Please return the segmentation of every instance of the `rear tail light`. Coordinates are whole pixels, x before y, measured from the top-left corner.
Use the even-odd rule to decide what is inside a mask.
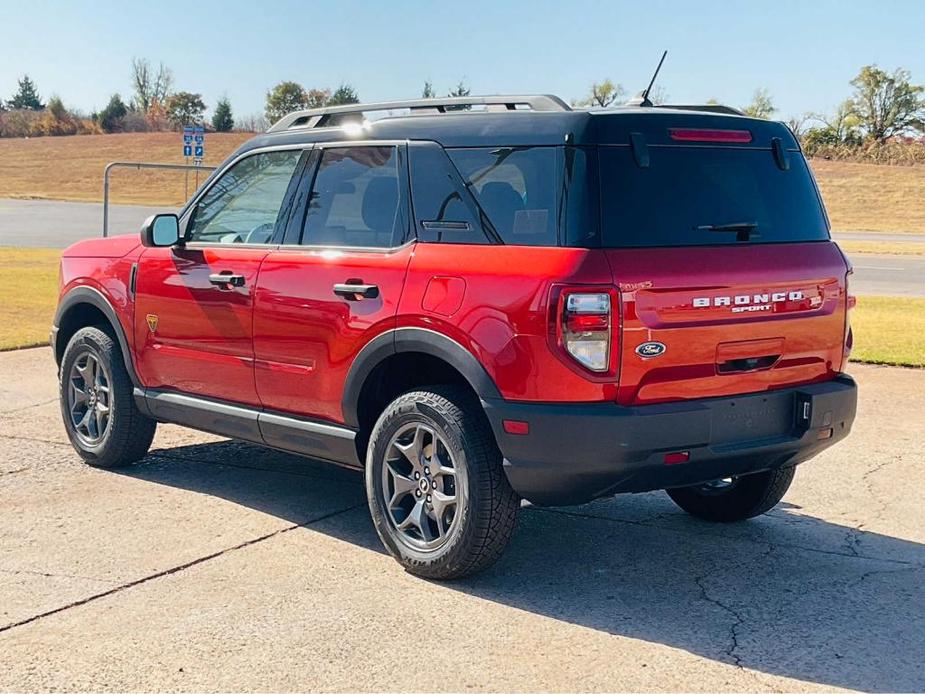
[[[714,142],[737,143],[743,144],[752,142],[752,134],[747,130],[705,129],[683,128],[669,128],[669,134],[672,140],[690,142]]]
[[[610,359],[612,320],[611,297],[609,293],[571,293],[566,295],[564,311],[562,317],[562,339],[563,345],[568,354],[587,369],[597,372],[607,372],[610,367]]]

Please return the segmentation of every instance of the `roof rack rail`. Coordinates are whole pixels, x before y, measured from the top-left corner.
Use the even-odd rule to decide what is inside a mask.
[[[533,111],[568,111],[572,109],[561,99],[553,95],[500,95],[498,96],[472,96],[437,98],[334,106],[293,112],[285,116],[271,126],[266,132],[278,132],[296,128],[332,127],[357,118],[349,117],[366,112],[407,109],[411,111],[429,114],[440,114],[450,112],[457,112],[467,107],[480,105],[501,107],[497,110],[520,110],[523,106]]]
[[[740,110],[727,106],[719,104],[705,104],[699,105],[683,104],[679,105],[667,104],[657,104],[656,108],[696,111],[710,112],[723,114],[744,116],[746,114]]]

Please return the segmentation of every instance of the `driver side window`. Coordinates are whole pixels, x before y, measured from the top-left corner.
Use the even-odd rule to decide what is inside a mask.
[[[267,243],[271,241],[284,198],[303,150],[289,150],[260,153],[243,159],[229,169],[205,194],[197,204],[191,215],[186,234],[187,240],[191,242],[234,243]]]

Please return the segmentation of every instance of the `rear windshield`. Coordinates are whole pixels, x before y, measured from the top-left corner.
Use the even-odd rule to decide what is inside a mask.
[[[801,154],[789,152],[789,170],[779,168],[771,150],[724,147],[648,146],[649,166],[638,166],[630,147],[605,146],[599,148],[601,212],[601,246],[609,247],[685,246],[748,242],[765,243],[824,240],[829,237],[826,220],[806,163]]]

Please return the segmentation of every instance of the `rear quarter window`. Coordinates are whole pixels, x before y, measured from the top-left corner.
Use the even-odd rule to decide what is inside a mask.
[[[814,241],[829,239],[827,222],[806,162],[798,152],[789,152],[790,169],[783,170],[776,164],[772,150],[723,146],[649,146],[649,166],[638,166],[629,147],[603,145],[598,151],[600,175],[601,239],[603,247],[688,246],[739,243],[737,233],[707,230],[709,226],[755,224],[747,240],[753,243]]]
[[[560,180],[557,147],[504,147],[500,148],[471,148],[447,150],[451,160],[504,243],[512,245],[556,246],[558,233],[557,204],[557,191]]]

